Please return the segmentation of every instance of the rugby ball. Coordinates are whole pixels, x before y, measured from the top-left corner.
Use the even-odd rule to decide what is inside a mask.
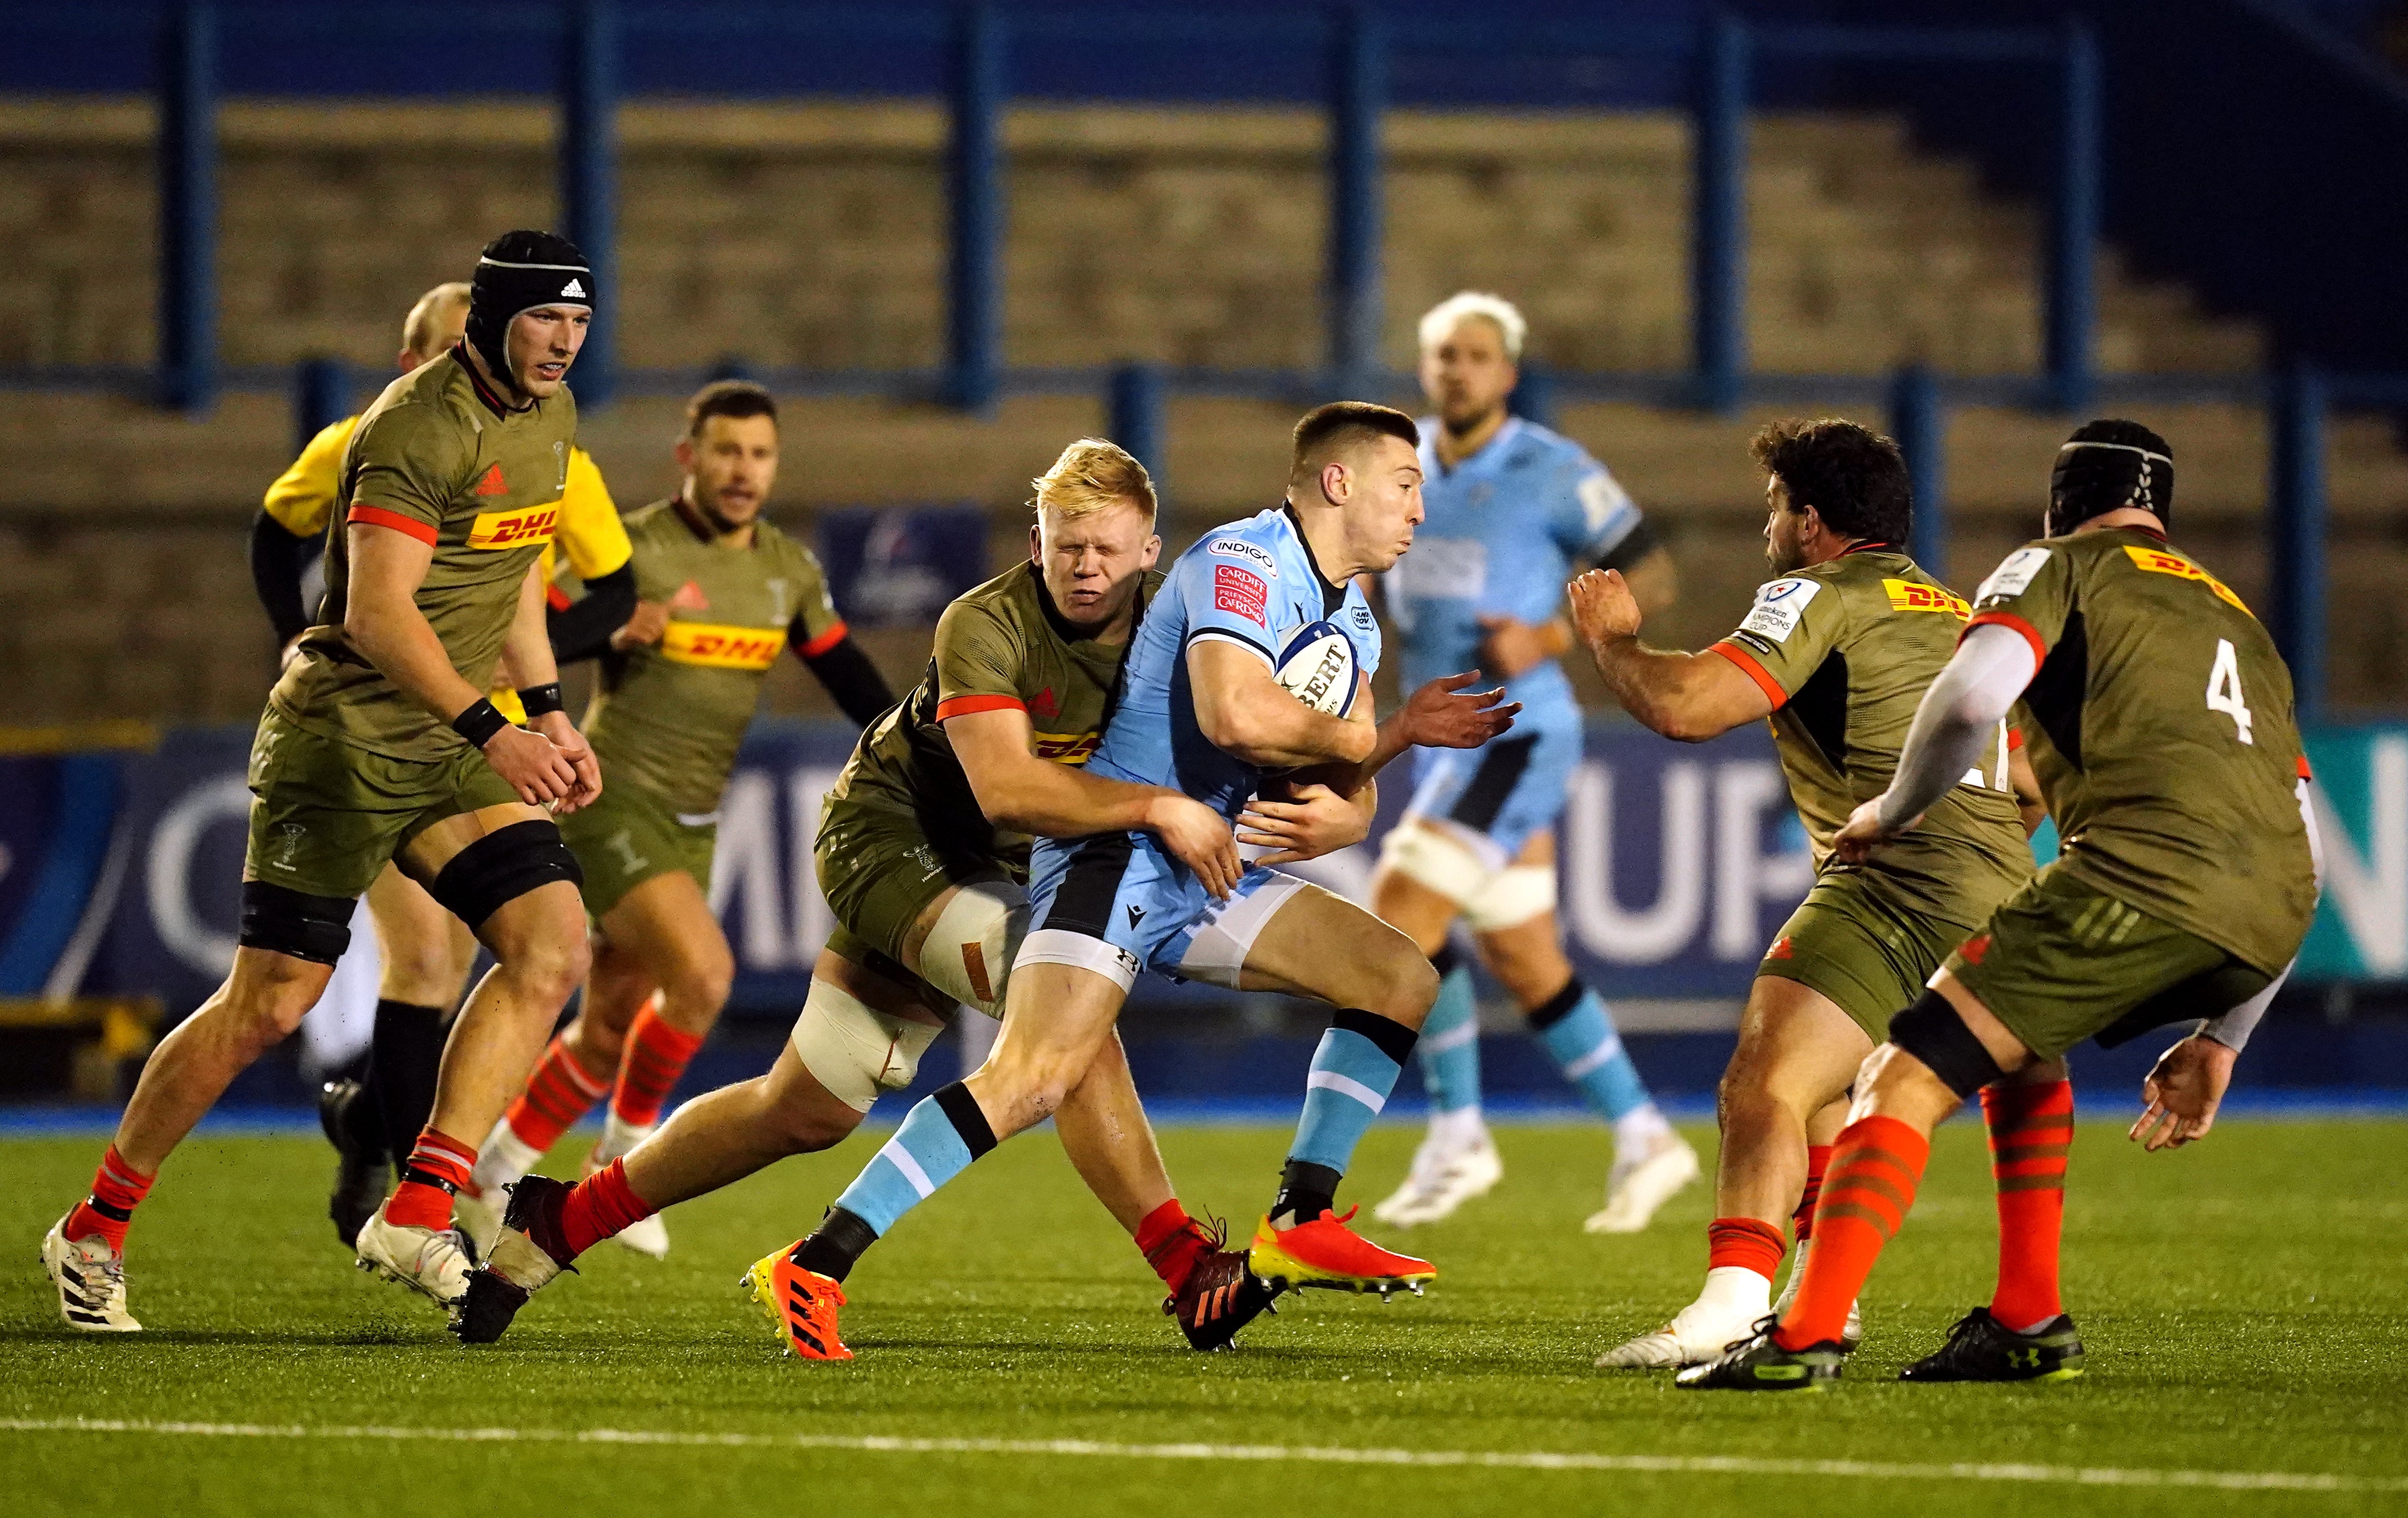
[[[1359,685],[1357,658],[1353,641],[1337,625],[1323,620],[1302,627],[1289,640],[1273,671],[1279,684],[1308,706],[1332,716],[1344,717],[1350,710]]]

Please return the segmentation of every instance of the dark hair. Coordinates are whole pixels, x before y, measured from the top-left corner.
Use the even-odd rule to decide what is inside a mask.
[[[1861,540],[1904,544],[1913,520],[1911,480],[1899,446],[1888,437],[1840,418],[1809,421],[1788,420],[1768,423],[1751,439],[1750,451],[1758,465],[1785,486],[1792,510],[1813,507],[1827,526],[1838,534]]]
[[[1362,401],[1340,401],[1322,405],[1305,414],[1294,427],[1291,479],[1300,478],[1334,451],[1380,436],[1394,437],[1417,449],[1421,438],[1416,424],[1407,413],[1385,406]]]
[[[708,419],[722,416],[738,419],[766,415],[775,423],[778,415],[774,399],[767,389],[750,380],[724,380],[707,384],[691,398],[686,408],[686,437],[698,438]]]

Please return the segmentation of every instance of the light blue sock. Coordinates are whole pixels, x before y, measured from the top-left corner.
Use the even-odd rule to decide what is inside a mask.
[[[1612,1122],[1651,1103],[1650,1094],[1620,1039],[1606,1007],[1595,992],[1574,980],[1550,1004],[1529,1014],[1534,1030],[1568,1081],[1578,1089],[1588,1105]]]
[[[838,1197],[835,1205],[855,1215],[882,1238],[905,1212],[958,1175],[996,1143],[991,1131],[967,1090],[956,1081],[915,1105],[894,1135]]]
[[[1426,1089],[1435,1110],[1445,1112],[1478,1107],[1482,1097],[1477,1013],[1470,970],[1458,965],[1444,972],[1438,997],[1424,1025],[1416,1050]]]
[[[1343,1174],[1365,1131],[1384,1105],[1415,1041],[1415,1033],[1392,1021],[1356,1009],[1337,1011],[1311,1063],[1302,1114],[1288,1160],[1321,1166]]]

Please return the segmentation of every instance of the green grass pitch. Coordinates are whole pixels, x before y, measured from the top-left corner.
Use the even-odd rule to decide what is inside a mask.
[[[1048,1133],[1010,1143],[904,1223],[855,1272],[844,1330],[860,1357],[848,1367],[785,1362],[733,1283],[752,1259],[802,1232],[873,1148],[866,1136],[670,1213],[674,1253],[659,1264],[605,1246],[529,1308],[499,1346],[461,1350],[427,1304],[351,1270],[321,1214],[328,1154],[313,1138],[198,1138],[173,1161],[132,1236],[133,1307],[151,1331],[120,1340],[68,1334],[35,1260],[37,1237],[87,1181],[99,1140],[7,1139],[0,1200],[0,1508],[15,1514],[471,1511],[1079,1514],[1140,1510],[1323,1513],[1928,1513],[1947,1505],[2106,1513],[2200,1505],[2281,1512],[2408,1511],[2408,1265],[2401,1254],[2408,1123],[2234,1121],[2186,1153],[2145,1157],[2103,1122],[2084,1126],[2072,1157],[2066,1283],[2089,1347],[2089,1376],[2065,1386],[1905,1388],[1889,1378],[1989,1289],[1994,1225],[1980,1130],[1961,1122],[1942,1129],[1921,1200],[1867,1290],[1868,1343],[1831,1393],[1785,1396],[1681,1394],[1666,1376],[1594,1371],[1594,1353],[1686,1301],[1701,1270],[1708,1193],[1693,1187],[1640,1238],[1584,1237],[1609,1153],[1604,1133],[1580,1124],[1501,1129],[1507,1180],[1449,1224],[1387,1239],[1434,1257],[1442,1274],[1427,1299],[1292,1298],[1224,1356],[1184,1351],[1136,1253],[1080,1187]],[[1283,1130],[1206,1126],[1168,1130],[1163,1144],[1192,1209],[1221,1209],[1242,1229],[1271,1189]],[[2279,1472],[2341,1478],[2328,1489],[2175,1490],[1911,1469],[1970,1463],[2154,1472]],[[1270,1460],[1259,1447],[1664,1458],[1653,1468]],[[1366,1141],[1350,1199],[1369,1202],[1402,1172],[1415,1133],[1390,1123]],[[1194,1452],[865,1449],[864,1437],[1211,1447]],[[390,1427],[520,1430],[521,1438],[433,1442],[358,1432]],[[523,1434],[601,1429],[666,1436],[666,1443],[573,1443]],[[238,1437],[226,1425],[348,1431]],[[142,1423],[134,1432],[63,1428],[74,1419]],[[1845,1473],[1804,1474],[1779,1462],[1854,1462]]]

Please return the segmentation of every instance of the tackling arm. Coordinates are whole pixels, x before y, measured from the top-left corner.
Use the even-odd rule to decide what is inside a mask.
[[[1733,661],[1713,652],[1694,653],[1649,649],[1637,637],[1642,613],[1633,590],[1618,570],[1585,572],[1568,587],[1574,627],[1590,651],[1601,678],[1623,708],[1648,728],[1678,741],[1699,742],[1771,713],[1771,698]]]

